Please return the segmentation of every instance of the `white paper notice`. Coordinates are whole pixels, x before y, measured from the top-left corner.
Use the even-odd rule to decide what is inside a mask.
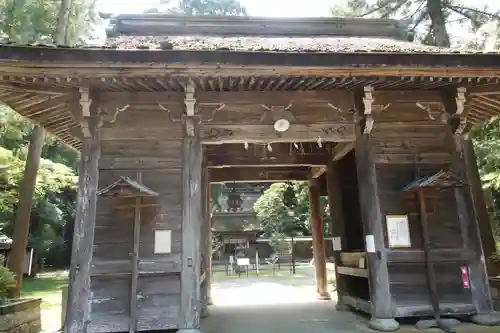
[[[411,242],[409,226],[408,219],[408,215],[386,215],[386,221],[389,247],[396,248],[403,248],[411,247]]]
[[[171,253],[171,230],[155,230],[154,241],[154,253],[157,254],[164,254]]]
[[[342,251],[341,237],[334,237],[333,240],[333,250],[336,251]]]
[[[366,235],[365,238],[366,252],[371,253],[375,253],[375,244],[374,235]]]

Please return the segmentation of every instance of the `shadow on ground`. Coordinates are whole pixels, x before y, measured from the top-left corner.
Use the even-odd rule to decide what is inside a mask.
[[[315,287],[309,283],[303,284],[297,283],[303,281],[278,281],[274,279],[243,278],[218,282],[213,285],[213,295],[214,305],[209,307],[210,316],[202,320],[201,324],[203,333],[303,333],[353,333],[374,332],[367,327],[367,317],[351,312],[337,312],[334,307],[336,301],[319,301],[315,299]],[[462,333],[500,333],[500,327],[491,328],[465,324],[457,332]],[[403,325],[398,333],[429,332],[444,332],[436,329],[420,331],[409,325]]]

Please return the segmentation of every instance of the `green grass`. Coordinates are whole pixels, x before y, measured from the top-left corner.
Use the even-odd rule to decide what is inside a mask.
[[[68,277],[67,272],[55,272],[51,273],[44,273],[35,278],[24,278],[21,293],[21,298],[42,298],[42,309],[46,309],[54,307],[61,306],[62,296],[62,288],[68,284]]]

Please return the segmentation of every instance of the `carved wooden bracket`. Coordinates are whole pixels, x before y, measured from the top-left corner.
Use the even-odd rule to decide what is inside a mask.
[[[433,121],[437,119],[432,115],[433,108],[439,109],[439,113],[440,111],[443,115],[443,107],[442,103],[438,102],[416,102],[415,105],[420,109],[426,112],[429,119]]]
[[[457,89],[457,96],[455,99],[457,107],[455,114],[452,115],[454,116],[461,116],[464,110],[465,105],[466,101],[465,92],[466,94],[466,88],[462,87],[458,88]]]
[[[185,113],[183,119],[185,125],[186,131],[187,136],[191,137],[195,137],[195,119],[194,119],[196,111],[196,100],[194,96],[195,90],[194,84],[190,83],[186,86],[185,93],[185,97],[184,101],[185,107]]]
[[[108,108],[106,108],[106,111],[102,114],[104,122],[111,123],[111,124],[115,122],[119,114],[126,111],[130,106],[129,104],[125,104],[124,106],[112,108],[111,111],[112,112],[108,111]]]
[[[208,106],[198,105],[198,112],[202,122],[206,122],[207,123],[212,122],[216,113],[226,108],[226,104],[222,103],[217,106],[209,109],[212,109],[206,113],[210,113],[206,116],[204,111],[207,107]]]
[[[270,121],[276,121],[283,118],[288,120],[291,123],[296,121],[296,118],[290,110],[292,107],[292,103],[288,104],[290,105],[284,106],[270,106],[262,104],[261,107],[266,110],[260,119],[260,123],[263,124]]]
[[[343,120],[347,120],[343,115],[343,114],[345,111],[340,107],[331,103],[332,102],[328,102],[327,105],[331,108],[335,110],[341,118]]]
[[[459,117],[460,120],[458,125],[454,133],[455,134],[461,135],[464,131],[467,125],[467,113],[464,113],[465,106],[466,100],[465,94],[466,92],[466,88],[464,87],[461,87],[457,88],[457,95],[455,99],[456,105],[456,112],[451,116],[455,117]]]
[[[79,89],[80,97],[80,101],[79,99],[81,109],[81,113],[82,117],[80,121],[80,123],[84,139],[85,138],[90,138],[92,135],[89,128],[90,108],[92,101],[90,98],[90,91],[88,87],[82,87]]]
[[[170,109],[166,107],[161,104],[158,104],[158,107],[162,110],[167,112],[171,121],[175,123],[179,123],[182,122],[183,116],[182,112],[177,115],[174,115],[171,109]]]
[[[372,129],[373,129],[374,121],[372,113],[372,107],[374,100],[372,93],[373,93],[373,87],[371,86],[368,86],[364,87],[364,98],[363,96],[364,111],[365,125],[363,131],[364,134],[368,134],[371,133]]]

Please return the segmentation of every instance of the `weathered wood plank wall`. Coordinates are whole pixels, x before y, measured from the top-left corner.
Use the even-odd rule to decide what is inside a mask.
[[[160,194],[157,198],[144,198],[141,213],[141,221],[139,255],[137,330],[146,330],[175,328],[179,327],[181,280],[181,208],[182,204],[181,189],[182,146],[181,127],[180,123],[173,123],[164,111],[133,106],[119,115],[115,123],[105,126],[102,130],[102,156],[99,166],[100,170],[99,189],[104,187],[124,176],[136,179],[137,171],[142,171],[142,183]],[[92,292],[90,332],[128,331],[130,320],[129,306],[132,265],[133,239],[134,200],[99,198],[97,211],[91,288]],[[171,253],[154,254],[155,240],[155,230],[171,230]]]
[[[379,196],[382,215],[408,215],[411,240],[411,248],[389,248],[387,230],[384,217],[384,237],[387,248],[387,257],[390,285],[395,316],[409,316],[431,311],[431,306],[425,268],[423,249],[423,242],[418,199],[416,194],[402,192],[403,187],[418,177],[428,175],[450,166],[452,149],[447,138],[451,132],[449,126],[441,121],[440,113],[432,111],[428,112],[419,108],[414,104],[395,104],[375,116],[375,126],[372,134],[374,138],[373,151],[375,156]],[[425,196],[430,227],[433,252],[432,257],[435,263],[439,298],[443,312],[465,312],[474,310],[469,289],[464,288],[461,274],[460,267],[467,264],[467,252],[464,248],[463,233],[457,213],[457,206],[453,190],[433,191],[428,190]]]

